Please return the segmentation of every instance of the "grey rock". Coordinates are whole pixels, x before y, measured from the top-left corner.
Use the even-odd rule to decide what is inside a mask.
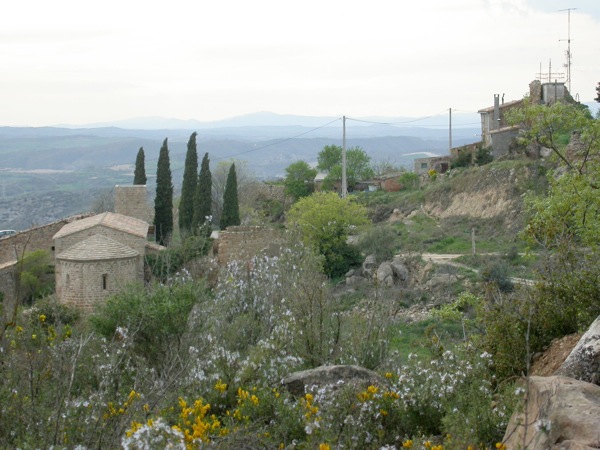
[[[380,386],[388,386],[387,380],[376,373],[372,371],[356,365],[334,365],[332,366],[322,366],[312,369],[293,373],[282,380],[282,385],[292,394],[299,397],[304,395],[307,391],[307,387],[315,386],[319,387],[328,386],[354,385],[364,387],[371,385]]]
[[[392,267],[389,262],[384,262],[378,267],[376,275],[379,283],[389,287],[392,287],[394,284],[394,280]]]
[[[600,449],[600,387],[593,384],[561,376],[543,377],[531,376],[529,380],[529,387],[528,398],[523,412],[515,412],[509,422],[503,441],[509,450],[525,448],[529,450],[588,449]]]
[[[569,377],[599,385],[600,385],[600,315],[591,325],[582,337],[561,366],[554,374]]]

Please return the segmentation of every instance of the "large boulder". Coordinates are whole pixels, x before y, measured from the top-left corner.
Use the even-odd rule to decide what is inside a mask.
[[[404,284],[408,283],[409,279],[409,271],[403,260],[396,256],[391,263],[391,267],[393,271],[394,276],[398,281],[399,283]]]
[[[434,290],[448,286],[453,284],[458,281],[458,277],[456,275],[447,274],[443,275],[434,275],[431,279],[427,281],[425,287],[429,289]]]
[[[558,370],[554,374],[589,382],[595,384],[600,385],[600,315],[592,324],[582,337]]]
[[[314,386],[318,387],[347,385],[366,386],[372,385],[379,386],[387,386],[387,380],[376,373],[372,371],[356,365],[335,365],[331,366],[322,366],[312,369],[293,373],[282,380],[282,384],[289,392],[298,397],[302,396],[307,392],[307,388]]]
[[[363,276],[373,276],[374,273],[377,267],[376,255],[368,255],[362,265],[362,268]]]
[[[394,286],[394,274],[392,266],[389,262],[384,262],[380,264],[377,270],[376,275],[378,283],[385,286],[390,287]]]
[[[542,450],[574,449],[600,449],[600,387],[590,383],[560,376],[543,377],[529,376],[528,391],[524,411],[514,413],[509,422],[503,441],[506,445],[508,450],[515,449]]]

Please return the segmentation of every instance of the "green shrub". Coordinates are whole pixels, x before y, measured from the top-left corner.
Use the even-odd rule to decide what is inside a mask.
[[[149,290],[133,285],[116,295],[108,299],[105,304],[98,306],[96,312],[89,319],[95,330],[103,336],[109,339],[113,339],[116,333],[122,337],[131,335],[134,345],[133,349],[135,353],[145,358],[150,365],[158,369],[179,348],[183,334],[187,328],[188,317],[194,305],[207,297],[207,292],[203,283],[189,281],[185,283],[176,283],[169,285],[154,286]]]
[[[398,249],[398,233],[392,225],[386,224],[385,225],[375,226],[369,229],[366,233],[362,235],[357,246],[364,255],[375,255],[376,259],[378,263],[391,259]]]

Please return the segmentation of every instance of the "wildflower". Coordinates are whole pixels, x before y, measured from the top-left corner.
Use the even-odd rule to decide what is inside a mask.
[[[227,384],[223,383],[220,378],[215,385],[216,386],[214,386],[217,391],[221,393],[225,392],[227,388]]]
[[[325,443],[321,443],[319,446],[319,450],[330,450],[330,448],[329,444]]]
[[[405,441],[402,445],[403,448],[412,448],[413,444],[413,442],[410,438],[409,440]]]
[[[385,374],[385,378],[389,379],[393,377],[393,374],[390,372],[386,372]]]
[[[506,446],[504,443],[498,442],[495,446],[497,450],[506,450],[507,447]]]
[[[16,328],[16,332],[18,333],[22,333],[24,330],[21,326],[17,326]]]
[[[41,314],[40,313],[39,317],[38,317],[40,322],[43,323],[45,322],[47,317],[45,316],[47,315]]]
[[[251,402],[255,405],[258,405],[259,404],[259,400],[257,396],[256,395],[252,395],[250,398]]]

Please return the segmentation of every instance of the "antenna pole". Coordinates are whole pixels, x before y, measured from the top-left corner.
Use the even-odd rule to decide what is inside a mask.
[[[341,197],[345,199],[347,194],[346,161],[346,116],[343,116],[343,130],[342,153],[342,174]]]
[[[567,77],[568,89],[571,93],[571,57],[572,59],[571,50],[571,46],[570,19],[571,11],[578,8],[570,8],[564,9],[559,11],[568,11],[568,27],[567,50],[566,52],[567,62],[565,66],[567,70]],[[565,41],[562,39],[558,41]]]
[[[447,153],[451,154],[452,144],[452,108],[449,108],[449,152]]]

